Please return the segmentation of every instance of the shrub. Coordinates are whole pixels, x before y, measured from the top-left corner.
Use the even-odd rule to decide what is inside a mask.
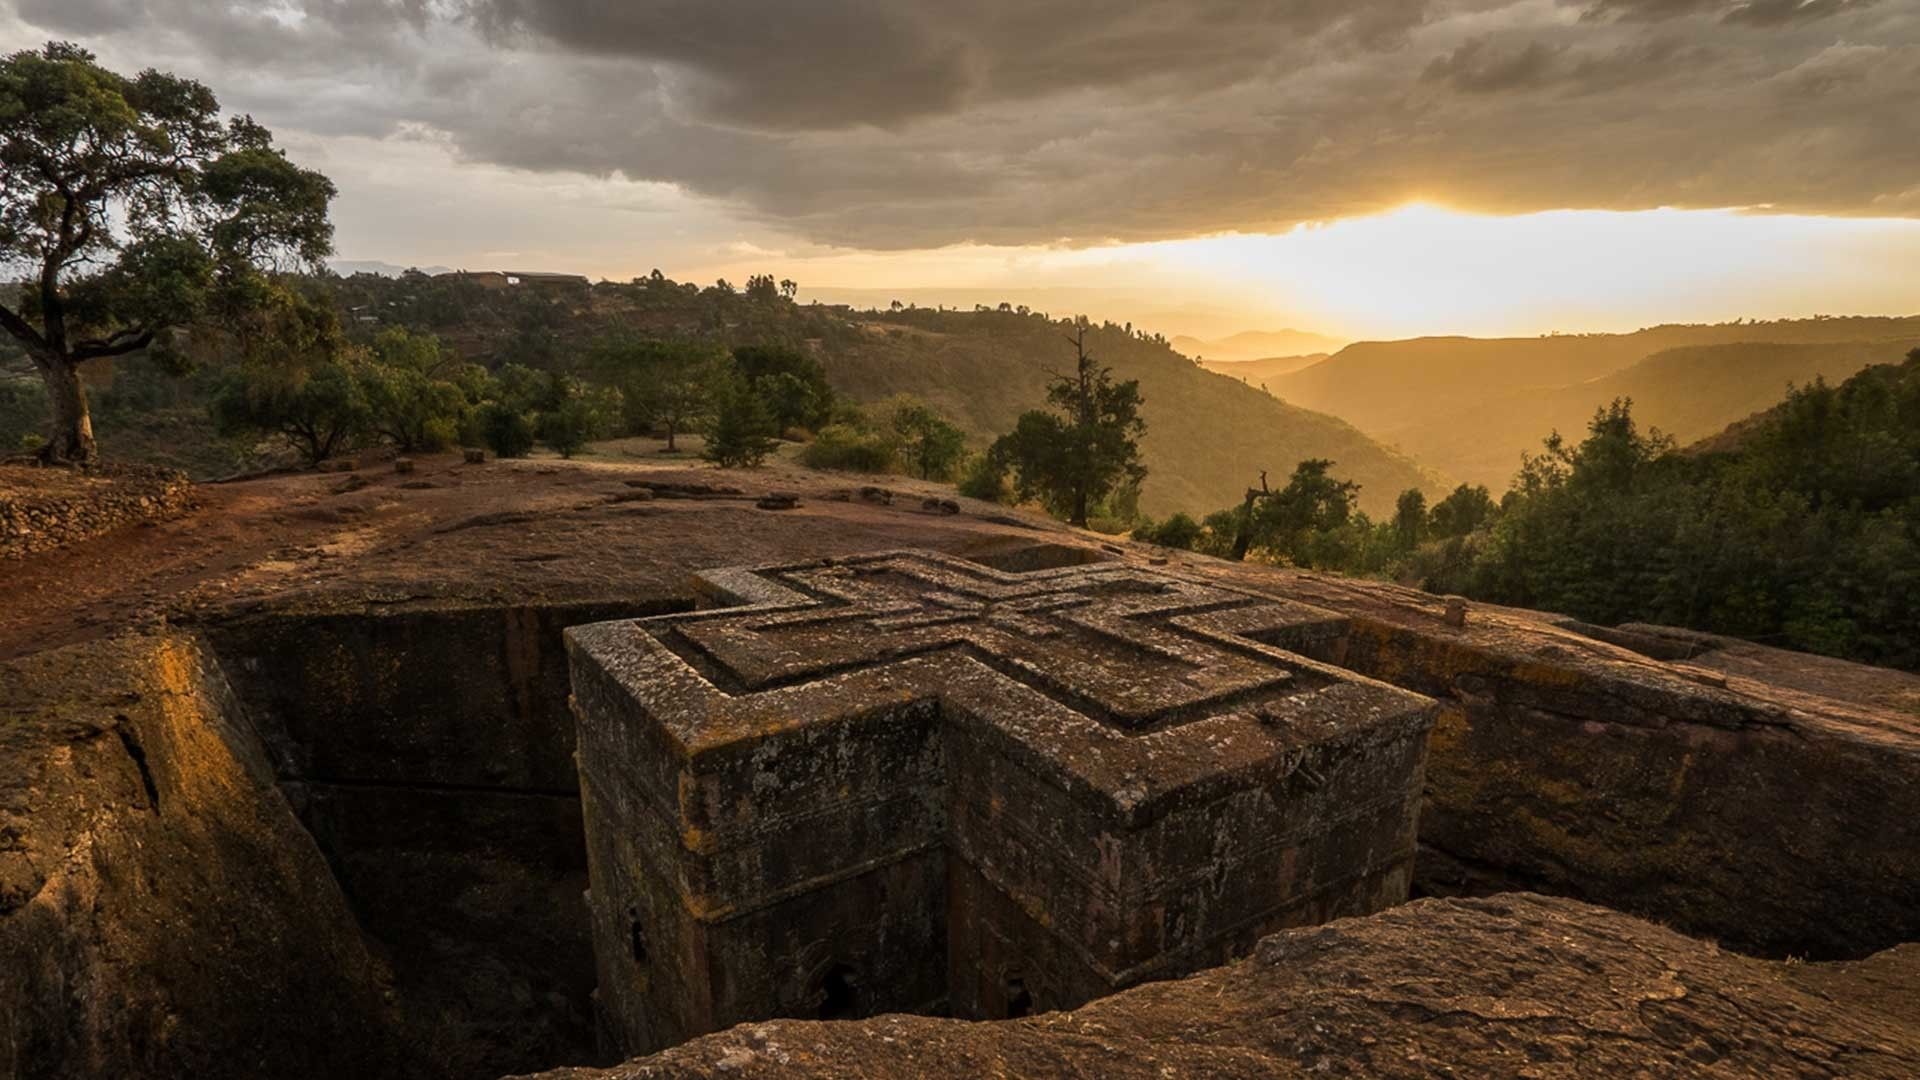
[[[259,432],[280,434],[308,463],[317,463],[349,445],[366,431],[372,415],[360,378],[347,364],[331,359],[308,366],[292,367],[249,365],[236,369],[223,379],[210,405],[215,427],[222,436]]]
[[[1133,531],[1133,539],[1170,548],[1192,550],[1203,534],[1202,524],[1182,511],[1158,524],[1148,520]]]
[[[537,426],[540,440],[564,458],[571,458],[598,436],[601,424],[598,412],[589,401],[580,397],[571,397],[558,407],[541,414]]]
[[[890,439],[877,433],[865,432],[847,424],[833,424],[823,429],[800,453],[799,460],[810,468],[833,469],[867,473],[881,473],[893,471],[899,463],[896,448]]]
[[[477,424],[481,441],[499,458],[523,458],[530,454],[536,442],[536,432],[534,422],[527,413],[498,402],[487,402],[477,413]]]
[[[991,454],[981,453],[972,456],[961,469],[961,478],[957,488],[961,496],[997,503],[1008,503],[1012,499],[1005,468]]]

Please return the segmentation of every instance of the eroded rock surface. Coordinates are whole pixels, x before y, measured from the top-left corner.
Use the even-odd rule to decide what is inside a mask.
[[[834,478],[774,466],[725,494],[710,470],[599,463],[496,462],[481,470],[427,456],[417,480],[370,471],[365,489],[334,495],[337,476],[280,477],[199,489],[200,512],[10,561],[0,580],[0,656],[25,659],[0,684],[0,1024],[0,1064],[31,1075],[251,1074],[407,1075],[380,1051],[387,963],[395,968],[393,1008],[427,1022],[408,1029],[437,1076],[587,1061],[588,931],[559,634],[576,621],[694,605],[697,571],[925,547],[1013,571],[1113,562],[1186,574],[1331,613],[1316,637],[1283,646],[1436,699],[1415,871],[1417,891],[1469,894],[1520,888],[1582,897],[1739,950],[1774,956],[1857,958],[1920,935],[1920,677],[1659,628],[1597,628],[1471,603],[1455,626],[1442,599],[1390,585],[1144,550],[968,500],[954,516],[921,508],[939,490],[905,480],[889,505],[835,497]],[[1801,992],[1802,1028],[1759,1027],[1722,1008],[1687,1020],[1725,1061],[1761,1061],[1750,1073],[1794,1075],[1799,1063],[1751,1055],[1801,1046],[1813,1059],[1861,1033],[1843,1024],[1863,985],[1907,993],[1909,1027],[1920,1012],[1901,950],[1855,964],[1778,967],[1718,958],[1757,992]],[[195,694],[150,691],[154,638],[101,639],[182,616],[198,621],[270,743],[296,822],[218,707],[156,741],[148,705]],[[1356,1026],[1316,1044],[1334,1069],[1369,1072],[1369,1030]],[[1557,1014],[1490,1028],[1508,1046],[1583,1032]],[[1423,979],[1430,949],[1411,923],[1396,932],[1403,979]],[[1115,1026],[1018,1062],[1075,1062]],[[114,731],[124,713],[160,800],[151,813],[137,757]],[[751,500],[775,488],[801,496],[794,511],[765,514]],[[180,781],[217,773],[232,778],[232,800]],[[1443,1011],[1436,1024],[1480,1028],[1478,1011]],[[954,1055],[983,1044],[937,1033]],[[366,946],[334,933],[358,918]]]
[[[991,1023],[897,1016],[842,1022],[777,1021],[742,1026],[607,1070],[559,1070],[541,1080],[665,1080],[669,1078],[886,1078],[1067,1077],[1114,1080],[1178,1077],[1800,1077],[1905,1078],[1920,1074],[1920,1037],[1912,1021],[1920,989],[1920,947],[1908,946],[1858,963],[1793,965],[1743,958],[1630,917],[1565,899],[1513,894],[1488,899],[1420,901],[1376,915],[1273,935],[1241,962],[1178,981],[1140,986],[1075,1010]]]
[[[191,639],[172,635],[111,640],[44,653],[0,667],[0,1077],[326,1077],[406,1074],[411,1052],[397,1035],[385,968],[368,950],[326,865],[277,789],[263,754],[214,665]]]

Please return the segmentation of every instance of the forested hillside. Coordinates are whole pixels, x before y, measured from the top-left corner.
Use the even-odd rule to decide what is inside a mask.
[[[1778,398],[1789,382],[1803,383],[1818,375],[1840,379],[1868,364],[1901,354],[1903,343],[1920,340],[1920,318],[1861,317],[1656,327],[1623,335],[1569,335],[1505,339],[1433,338],[1354,344],[1313,367],[1264,380],[1268,391],[1296,405],[1337,415],[1438,472],[1500,489],[1512,478],[1521,454],[1549,430],[1574,431],[1615,396],[1631,396],[1646,423],[1702,437]]]
[[[1206,372],[1162,342],[1110,325],[1089,332],[1088,349],[1119,378],[1139,380],[1149,429],[1140,443],[1149,472],[1140,506],[1150,514],[1205,510],[1236,501],[1263,469],[1282,476],[1307,458],[1332,458],[1344,476],[1361,484],[1359,505],[1377,513],[1391,508],[1396,496],[1406,488],[1440,489],[1445,481],[1384,448],[1342,420],[1285,404],[1235,379]],[[1039,317],[1011,312],[943,312],[920,309],[866,316],[860,338],[826,352],[823,359],[835,384],[861,399],[880,399],[900,392],[920,396],[980,438],[1007,430],[1021,413],[1043,398],[1048,374],[1069,369],[1072,353],[1061,326]]]
[[[331,300],[347,337],[364,342],[395,326],[439,338],[457,357],[496,371],[512,365],[592,380],[591,352],[609,336],[740,345],[783,345],[802,349],[821,363],[838,393],[859,403],[903,394],[921,397],[955,420],[979,449],[1010,429],[1021,412],[1043,405],[1046,379],[1072,365],[1067,322],[1022,310],[856,312],[844,307],[797,304],[768,277],[744,287],[679,283],[658,275],[628,283],[488,287],[471,279],[410,274],[397,278],[361,275],[305,279],[300,288]],[[1383,509],[1406,487],[1438,490],[1444,481],[1335,418],[1288,405],[1235,380],[1206,372],[1157,337],[1110,323],[1089,328],[1089,347],[1119,378],[1140,380],[1147,430],[1141,446],[1148,471],[1140,506],[1150,514],[1203,509],[1232,501],[1265,469],[1282,475],[1304,458],[1329,458],[1362,487],[1360,505]],[[101,443],[108,456],[166,461],[207,477],[244,466],[245,448],[215,436],[205,417],[220,358],[214,357],[185,381],[161,374],[136,357],[120,363],[111,388],[97,392]],[[0,387],[0,438],[14,446],[37,427],[44,405],[34,381]]]
[[[1849,342],[1833,344],[1746,344],[1691,346],[1663,351],[1620,371],[1586,383],[1549,390],[1509,393],[1463,409],[1452,417],[1409,426],[1397,436],[1400,447],[1421,461],[1446,461],[1453,476],[1498,489],[1510,482],[1519,467],[1519,451],[1536,445],[1543,432],[1557,430],[1570,436],[1582,430],[1596,409],[1618,398],[1631,399],[1637,421],[1686,444],[1706,437],[1777,402],[1790,385],[1804,386],[1819,378],[1838,383],[1868,366],[1901,356],[1920,341],[1915,337],[1881,342]]]

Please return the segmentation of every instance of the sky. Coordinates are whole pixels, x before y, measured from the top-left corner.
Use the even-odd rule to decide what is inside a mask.
[[[624,280],[653,270],[700,283],[764,271],[800,282],[804,299],[973,303],[985,295],[1203,337],[1291,326],[1344,338],[1628,329],[1658,322],[1920,310],[1920,0],[754,0],[0,0],[0,49],[74,40],[124,72],[152,66],[195,77],[273,129],[293,158],[334,178],[338,254],[402,265],[558,270]]]

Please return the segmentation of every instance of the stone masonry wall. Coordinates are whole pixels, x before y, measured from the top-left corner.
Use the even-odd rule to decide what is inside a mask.
[[[172,519],[186,513],[193,505],[193,485],[183,473],[143,466],[111,466],[84,475],[61,469],[0,467],[0,562],[50,550],[134,524]]]

